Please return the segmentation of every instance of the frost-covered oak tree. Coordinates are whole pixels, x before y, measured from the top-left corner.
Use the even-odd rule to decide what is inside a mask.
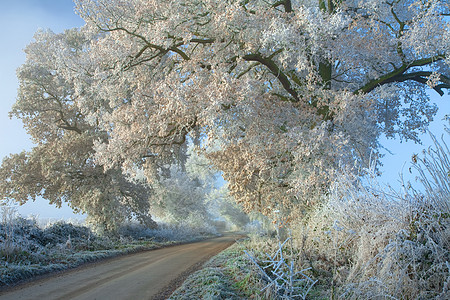
[[[352,173],[368,163],[370,155],[377,153],[379,135],[417,141],[419,132],[432,120],[437,108],[429,102],[426,90],[431,88],[442,96],[450,86],[449,69],[450,28],[446,20],[450,12],[449,2],[442,0],[272,0],[175,0],[171,1],[139,0],[80,0],[76,2],[78,12],[86,22],[85,27],[70,32],[85,41],[78,51],[68,44],[60,46],[49,63],[68,87],[67,92],[87,126],[105,134],[92,139],[95,163],[103,165],[107,173],[121,168],[126,172],[143,167],[151,174],[160,166],[171,160],[193,131],[200,131],[206,138],[204,145],[206,155],[229,183],[231,193],[248,211],[256,210],[272,216],[275,212],[288,217],[290,212],[307,209],[327,189],[336,169],[346,165]],[[45,47],[55,36],[38,38],[36,46]],[[36,57],[38,63],[46,58]]]
[[[24,203],[39,196],[46,198],[50,203],[60,206],[64,200],[75,210],[86,213],[89,221],[104,230],[113,230],[127,218],[135,217],[149,226],[155,225],[149,214],[149,188],[144,184],[127,179],[120,168],[114,168],[104,171],[102,166],[94,162],[93,141],[107,141],[107,133],[88,123],[77,104],[78,100],[73,92],[74,84],[63,76],[69,59],[76,59],[83,54],[83,47],[89,41],[76,30],[69,30],[59,36],[42,30],[35,35],[36,42],[32,43],[26,48],[27,60],[17,72],[20,83],[17,100],[10,115],[20,118],[36,146],[29,152],[12,155],[4,159],[0,171],[0,199],[13,199],[20,203]]]

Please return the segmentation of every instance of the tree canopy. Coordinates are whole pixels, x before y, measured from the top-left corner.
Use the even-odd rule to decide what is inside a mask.
[[[297,0],[264,1],[260,0],[184,0],[163,1],[143,0],[76,0],[76,9],[87,25],[57,35],[47,31],[38,33],[27,51],[27,61],[18,72],[21,86],[13,114],[21,118],[38,145],[35,151],[53,151],[63,144],[81,143],[85,149],[75,157],[67,150],[60,158],[72,158],[75,173],[87,164],[111,177],[109,184],[116,187],[113,174],[133,174],[133,170],[145,168],[150,174],[174,158],[190,136],[201,134],[204,153],[228,182],[231,193],[248,211],[255,210],[270,215],[275,211],[304,210],[326,191],[337,169],[344,167],[355,174],[378,153],[380,135],[418,141],[418,135],[432,119],[438,107],[430,103],[427,89],[432,89],[441,96],[450,88],[450,27],[446,20],[450,13],[450,3],[443,0]],[[5,161],[1,169],[8,174],[14,173],[14,168]],[[38,177],[35,186],[50,191],[54,181],[43,187]],[[20,156],[24,165],[31,166],[28,156]],[[29,196],[37,190],[25,190],[18,193]],[[6,196],[18,196],[10,191]]]
[[[107,140],[107,133],[88,123],[77,105],[77,99],[73,92],[74,84],[64,78],[64,57],[58,57],[60,51],[70,51],[74,57],[78,56],[78,51],[86,41],[74,31],[68,31],[60,36],[47,31],[41,31],[36,34],[36,42],[32,43],[26,48],[27,62],[18,69],[17,73],[20,83],[17,100],[10,114],[21,119],[28,133],[36,145],[31,151],[12,155],[4,159],[0,171],[0,198],[13,199],[22,204],[29,200],[41,196],[60,207],[64,200],[75,210],[86,213],[89,221],[106,230],[112,230],[126,219],[134,217],[151,227],[156,225],[148,213],[150,189],[146,184],[128,179],[119,168],[111,168],[106,172],[101,165],[94,162],[94,155],[93,145],[95,141]]]

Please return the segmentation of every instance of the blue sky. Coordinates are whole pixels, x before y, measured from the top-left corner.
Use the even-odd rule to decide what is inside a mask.
[[[1,93],[0,118],[0,159],[11,153],[17,153],[31,148],[32,144],[18,119],[8,119],[8,113],[15,100],[18,83],[16,78],[15,71],[25,60],[23,50],[27,44],[32,41],[34,33],[40,28],[49,28],[55,32],[60,32],[68,28],[83,26],[84,22],[74,12],[72,0],[0,0],[1,5],[0,16],[0,25],[2,29],[0,33],[0,39],[2,43],[0,57],[0,89]],[[384,151],[386,155],[382,161],[385,165],[381,168],[384,174],[381,178],[382,182],[398,187],[399,174],[403,167],[407,180],[414,177],[407,172],[412,153],[419,153],[427,146],[431,144],[430,137],[422,135],[423,145],[417,145],[413,143],[401,143],[397,140],[388,140],[382,139],[382,143],[394,154],[392,155]],[[66,218],[75,217],[67,206],[60,210],[47,204],[45,200],[39,200],[34,203],[28,203],[18,209],[21,214],[25,216],[32,214],[44,218]],[[439,97],[436,93],[431,93],[433,101],[437,103],[440,109],[438,115],[430,127],[431,131],[440,136],[443,132],[443,124],[442,119],[445,114],[450,114],[450,96]],[[448,134],[445,139],[449,139]]]

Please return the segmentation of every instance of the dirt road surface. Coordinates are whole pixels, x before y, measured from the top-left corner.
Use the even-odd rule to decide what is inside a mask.
[[[228,234],[221,237],[198,242],[142,252],[112,259],[75,269],[43,279],[31,282],[20,286],[16,286],[13,290],[0,293],[0,300],[11,299],[17,300],[22,299],[90,299],[106,300],[127,299],[166,299],[174,289],[182,283],[188,274],[196,270],[208,259],[234,243],[238,236]]]

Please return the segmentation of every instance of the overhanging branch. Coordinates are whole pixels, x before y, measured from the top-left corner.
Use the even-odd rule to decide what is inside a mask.
[[[285,90],[292,96],[294,100],[293,102],[299,102],[300,100],[297,91],[295,91],[291,85],[291,83],[287,76],[283,72],[275,63],[271,58],[274,56],[264,58],[261,54],[257,53],[258,54],[249,54],[244,56],[243,59],[247,61],[251,61],[258,62],[262,64],[267,67],[270,71],[279,81],[282,85]]]
[[[395,82],[402,82],[408,80],[414,80],[418,82],[423,83],[423,75],[419,75],[418,77],[410,75],[411,74],[417,74],[422,72],[405,73],[413,67],[425,66],[437,61],[443,60],[445,57],[445,55],[437,55],[432,57],[421,59],[416,60],[408,64],[404,64],[399,68],[393,70],[393,71],[386,74],[376,79],[370,81],[360,88],[353,93],[358,94],[362,93],[365,94],[370,92],[379,86],[390,83]],[[441,94],[442,90],[440,90],[439,94]]]
[[[408,80],[412,80],[423,84],[427,84],[428,80],[428,77],[432,75],[434,73],[430,71],[421,71],[419,72],[414,72],[400,75],[393,78],[391,82],[403,82]],[[450,78],[444,75],[440,74],[439,73],[440,77],[439,81],[443,83],[436,85],[432,87],[440,96],[444,96],[444,91],[441,89],[450,89]]]

